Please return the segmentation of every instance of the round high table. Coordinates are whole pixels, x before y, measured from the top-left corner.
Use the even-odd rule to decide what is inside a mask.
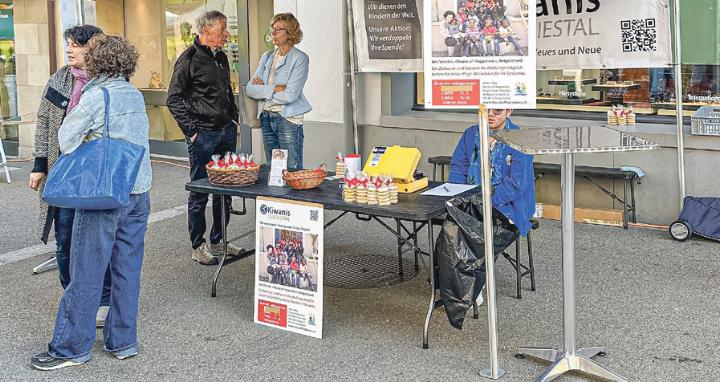
[[[581,348],[576,348],[576,298],[574,248],[574,210],[575,154],[584,153],[619,152],[657,149],[659,144],[603,126],[583,126],[566,128],[531,128],[498,132],[496,136],[499,140],[524,153],[536,155],[543,154],[561,154],[561,176],[562,202],[561,211],[562,245],[563,307],[563,317],[564,349],[523,347],[518,349],[518,354],[551,362],[550,366],[535,380],[539,382],[550,381],[569,371],[577,371],[612,381],[625,381],[624,378],[591,360],[596,355],[605,354],[605,347],[600,346]]]

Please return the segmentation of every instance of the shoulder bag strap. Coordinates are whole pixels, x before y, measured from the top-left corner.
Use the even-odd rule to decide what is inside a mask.
[[[107,138],[109,138],[109,93],[107,89],[105,87],[101,87],[102,92],[103,90],[104,102],[104,119],[103,136]]]

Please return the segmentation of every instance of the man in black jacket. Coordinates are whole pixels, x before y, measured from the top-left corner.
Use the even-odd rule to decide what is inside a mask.
[[[213,154],[222,154],[236,149],[238,112],[230,81],[230,69],[227,55],[221,50],[229,36],[226,16],[218,11],[208,11],[198,18],[197,23],[199,34],[192,45],[182,53],[175,63],[174,70],[168,91],[167,106],[183,132],[187,143],[191,168],[190,173],[191,180],[206,178],[207,174],[205,167]],[[221,196],[213,195],[212,206],[213,220],[209,245],[204,238],[206,229],[205,212],[209,194],[190,192],[188,203],[188,227],[193,250],[192,259],[204,265],[218,264],[218,255],[222,252],[221,235]],[[242,249],[228,244],[228,256],[237,255]],[[226,197],[226,226],[229,220],[230,197]]]

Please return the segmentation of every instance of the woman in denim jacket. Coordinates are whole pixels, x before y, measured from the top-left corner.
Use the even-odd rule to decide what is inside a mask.
[[[303,169],[303,115],[311,110],[311,106],[303,94],[303,88],[308,76],[309,57],[294,46],[302,40],[302,32],[296,18],[290,13],[281,13],[274,16],[271,22],[273,44],[277,47],[274,51],[269,51],[263,54],[257,69],[247,86],[246,91],[248,96],[258,100],[258,117],[261,122],[266,161],[270,159],[273,149],[288,149],[288,167],[290,171]]]
[[[111,210],[76,210],[73,228],[71,252],[71,283],[65,291],[60,302],[53,335],[47,351],[31,358],[32,367],[43,370],[52,370],[84,363],[90,359],[96,333],[95,316],[99,306],[105,270],[110,267],[112,278],[110,307],[103,331],[105,349],[121,360],[137,354],[137,316],[141,269],[144,251],[144,240],[150,209],[149,193],[152,177],[149,156],[149,125],[142,94],[126,80],[136,71],[138,59],[137,49],[122,37],[99,35],[90,40],[85,58],[88,72],[92,79],[85,85],[79,103],[64,120],[58,135],[61,151],[66,154],[73,151],[86,141],[101,136],[105,114],[105,104],[102,88],[107,89],[109,94],[109,137],[145,146],[145,152],[136,181],[132,189],[129,206]]]

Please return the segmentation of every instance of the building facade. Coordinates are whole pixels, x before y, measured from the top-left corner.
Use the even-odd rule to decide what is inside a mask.
[[[204,10],[217,9],[227,14],[231,38],[226,48],[234,69],[233,84],[237,93],[253,73],[262,52],[272,48],[267,42],[270,17],[277,12],[294,12],[301,24],[305,37],[298,47],[310,55],[310,75],[304,91],[314,109],[305,116],[305,164],[309,167],[332,162],[337,151],[348,152],[352,149],[352,109],[345,1],[289,0],[55,0],[18,0],[11,3],[14,19],[14,59],[17,75],[17,115],[29,122],[14,129],[5,127],[6,139],[15,140],[20,157],[31,156],[34,133],[33,116],[49,74],[64,62],[62,32],[65,27],[82,22],[96,24],[109,33],[123,35],[137,45],[141,55],[140,69],[132,81],[144,93],[151,123],[152,152],[159,155],[187,156],[180,131],[164,105],[174,60],[191,41],[195,33],[194,20]],[[639,166],[646,174],[636,191],[638,221],[666,225],[676,218],[680,208],[674,110],[674,72],[667,68],[608,69],[583,71],[583,76],[606,80],[632,81],[641,87],[621,95],[623,103],[633,106],[638,115],[638,124],[627,131],[660,143],[663,148],[652,152],[604,154],[578,158],[578,164],[610,167]],[[430,173],[427,157],[451,154],[463,130],[477,119],[473,113],[422,110],[422,73],[359,73],[357,115],[359,125],[358,134],[361,154],[367,154],[373,146],[397,144],[418,147],[423,155],[421,170]],[[683,55],[682,77],[687,115],[703,103],[720,103],[720,60],[717,40],[719,0],[682,0],[681,4]],[[522,127],[589,125],[603,124],[610,106],[605,95],[585,88],[574,90],[584,93],[582,102],[567,96],[568,89],[548,84],[561,73],[539,70],[537,76],[539,95],[538,110],[516,112],[512,120]],[[720,171],[720,137],[686,135],[686,182],[688,195],[717,196]],[[594,209],[623,209],[594,186],[578,181],[575,206]],[[560,205],[559,178],[548,176],[537,181],[538,202]],[[262,140],[259,131],[242,128],[241,149],[262,158]],[[622,183],[600,182],[607,188],[622,195]],[[534,159],[543,162],[559,162],[559,157],[547,156]],[[453,3],[458,0],[436,0]]]

